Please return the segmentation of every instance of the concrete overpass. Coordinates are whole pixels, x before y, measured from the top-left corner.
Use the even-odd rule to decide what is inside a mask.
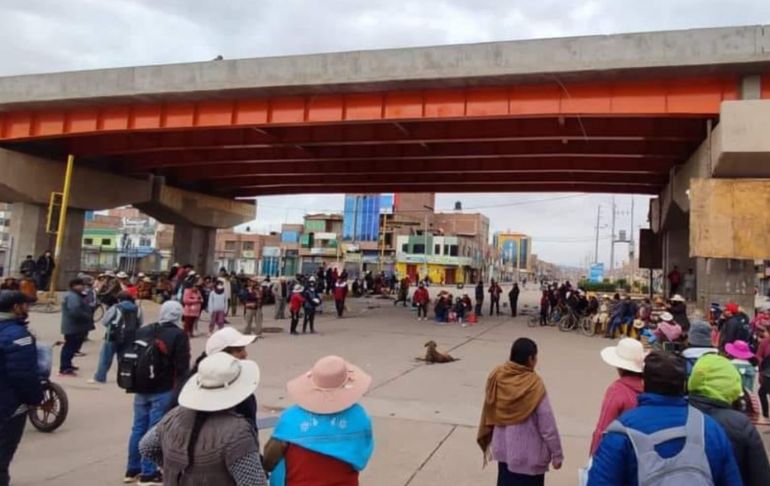
[[[769,168],[761,125],[745,123],[747,119],[766,121],[767,101],[744,101],[770,99],[770,34],[764,26],[740,27],[326,54],[113,69],[0,78],[0,141],[10,162],[26,155],[62,162],[67,153],[76,154],[79,167],[124,178],[128,185],[177,188],[224,202],[236,197],[282,194],[357,191],[472,191],[507,192],[566,191],[661,194],[655,229],[664,234],[666,262],[692,266],[687,235],[687,173],[703,177],[765,177]],[[738,113],[726,128],[722,112]],[[10,200],[20,200],[16,187],[7,187]],[[719,147],[713,147],[715,129],[719,129]],[[157,213],[167,220],[176,213]],[[151,212],[153,205],[136,199]]]

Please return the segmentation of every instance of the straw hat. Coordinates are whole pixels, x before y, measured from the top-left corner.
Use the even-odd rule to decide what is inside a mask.
[[[660,317],[660,320],[664,322],[670,322],[674,319],[672,314],[668,312],[662,312],[659,317]]]
[[[124,279],[128,278],[128,276],[125,272],[121,271],[117,274],[117,278],[120,279]]]
[[[685,300],[681,295],[677,294],[675,294],[670,300],[673,302],[685,302]]]
[[[353,405],[365,394],[372,382],[372,378],[357,367],[347,362],[343,358],[336,356],[327,356],[317,361],[311,370],[287,383],[288,394],[299,406],[311,412],[321,414],[331,414],[345,410]]]
[[[234,328],[230,327],[225,327],[213,333],[208,339],[205,345],[205,353],[210,356],[216,353],[223,351],[229,347],[243,347],[247,346],[255,341],[258,336],[252,335],[244,335]]]
[[[622,369],[637,373],[641,373],[645,356],[644,348],[640,341],[629,338],[622,338],[617,345],[604,348],[601,352],[601,357],[603,361],[613,367]]]
[[[200,362],[197,373],[190,378],[182,389],[179,398],[179,405],[189,409],[206,412],[211,412],[229,409],[240,403],[255,391],[260,381],[260,373],[258,365],[252,361],[238,359],[226,353],[220,352],[207,357]]]

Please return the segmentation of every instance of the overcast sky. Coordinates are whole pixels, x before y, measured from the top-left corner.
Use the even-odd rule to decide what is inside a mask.
[[[442,0],[320,0],[145,0],[0,0],[0,75],[209,60],[218,55],[234,58],[518,39],[751,24],[770,24],[770,0],[587,0]],[[493,230],[508,228],[533,235],[533,250],[548,261],[579,266],[593,252],[597,205],[603,205],[603,225],[610,222],[611,196],[570,196],[562,194],[515,195],[495,194],[441,194],[437,199],[438,209],[450,209],[457,199],[469,210],[476,207],[490,217]],[[259,199],[258,220],[251,229],[276,229],[283,221],[299,221],[306,210],[342,210],[342,196],[267,197]],[[618,227],[630,228],[630,196],[618,196]],[[636,197],[635,226],[646,223],[647,197]],[[609,263],[609,229],[602,229],[601,260]],[[627,253],[627,245],[617,245],[618,261]]]

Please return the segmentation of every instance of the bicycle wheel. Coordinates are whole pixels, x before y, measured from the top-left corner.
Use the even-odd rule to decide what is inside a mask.
[[[104,315],[105,311],[105,307],[103,304],[99,304],[94,310],[93,317],[94,322],[98,322],[101,321]]]
[[[28,412],[29,419],[33,426],[40,431],[48,433],[52,432],[61,426],[67,417],[68,411],[68,399],[66,393],[62,387],[56,383],[48,382],[44,386],[42,403],[36,407],[31,407]]]
[[[560,331],[564,332],[568,332],[573,330],[573,320],[571,315],[567,314],[567,315],[563,316],[558,325]]]
[[[596,327],[594,321],[589,317],[585,317],[581,319],[580,326],[580,331],[586,336],[590,337],[594,336],[596,331]]]
[[[528,320],[528,327],[536,327],[539,325],[540,319],[539,315],[531,315]]]

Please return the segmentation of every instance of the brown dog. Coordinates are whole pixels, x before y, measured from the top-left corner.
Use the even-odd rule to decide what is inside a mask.
[[[418,360],[427,362],[431,364],[436,363],[447,363],[452,362],[457,360],[450,355],[446,353],[439,352],[437,349],[437,344],[431,340],[423,345],[427,348],[425,358],[417,358]]]

